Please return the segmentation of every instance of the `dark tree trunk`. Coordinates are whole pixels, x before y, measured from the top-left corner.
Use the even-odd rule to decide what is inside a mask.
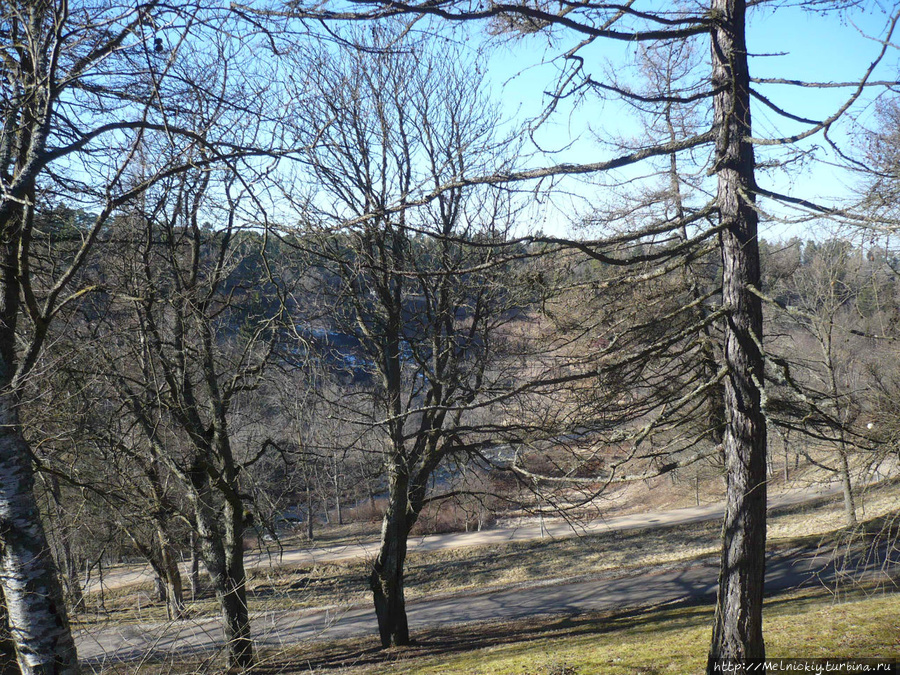
[[[373,516],[377,513],[377,507],[374,490],[371,485],[371,482],[367,481],[367,489],[370,508]]]
[[[243,560],[243,512],[241,507],[225,502],[222,518],[226,526],[225,532],[220,528],[208,476],[204,470],[193,470],[191,474],[192,494],[200,543],[200,553],[210,577],[222,614],[229,670],[245,670],[253,664],[254,656],[246,594],[246,578]]]
[[[221,539],[211,538],[201,534],[201,554],[210,577],[222,615],[228,657],[228,667],[232,669],[245,669],[253,665],[253,648],[246,594],[246,581],[243,565],[243,552],[226,551]]]
[[[757,215],[754,207],[755,163],[752,145],[748,141],[751,132],[749,81],[745,35],[745,0],[712,0],[711,17],[718,23],[712,33],[712,84],[717,90],[714,100],[715,122],[718,131],[715,164],[718,181],[718,208],[722,227],[721,244],[723,259],[723,303],[728,311],[725,329],[725,357],[729,372],[725,385],[726,426],[723,442],[727,475],[726,511],[716,613],[707,673],[714,673],[713,662],[718,659],[762,659],[765,655],[762,627],[762,609],[765,562],[766,506],[766,427],[762,409],[763,358],[762,353],[762,304],[752,290],[758,288],[760,279]]]
[[[228,646],[228,662],[229,668],[243,670],[253,665],[254,655],[246,591],[246,578],[242,564],[235,568],[230,566],[221,584],[217,584],[217,596],[222,608],[223,617],[225,624],[225,635]]]
[[[51,474],[48,478],[48,484],[51,492],[58,529],[59,547],[62,560],[62,565],[64,589],[72,611],[77,612],[82,608],[84,600],[80,577],[79,565],[72,550],[71,541],[73,534],[73,529],[69,523],[63,508],[61,491],[58,478]]]
[[[65,566],[64,580],[66,585],[66,590],[70,603],[73,614],[83,610],[84,602],[84,597],[79,574],[80,572],[79,565],[73,554],[70,541],[67,536],[62,543]]]
[[[160,547],[161,579],[166,597],[160,599],[166,602],[167,616],[171,620],[181,619],[184,615],[183,583],[175,552],[167,534],[162,527],[158,527],[157,536]]]
[[[336,453],[333,457],[333,482],[335,493],[335,506],[337,517],[338,525],[343,525],[341,490],[340,476]]]
[[[306,489],[306,534],[307,540],[311,542],[314,541],[314,523],[313,519],[314,513],[314,505],[312,491],[310,486],[307,482]]]
[[[406,485],[403,481],[393,481],[388,508],[383,518],[380,550],[374,564],[369,580],[372,591],[382,647],[404,646],[409,644],[409,631],[404,599],[404,568],[407,549],[407,539],[415,518],[410,512]]]
[[[200,587],[199,560],[199,542],[195,532],[191,532],[190,539],[190,550],[191,550],[189,579],[191,591],[191,598],[193,602],[199,596]]]
[[[164,578],[157,572],[154,576],[154,591],[158,602],[167,604],[168,594],[166,584]]]
[[[229,666],[245,669],[253,664],[254,656],[248,605],[246,591],[246,573],[244,565],[244,534],[245,520],[243,504],[238,497],[236,502],[225,502],[225,523],[226,531],[224,540],[226,560],[226,596],[222,607],[227,607],[226,634],[231,649]]]

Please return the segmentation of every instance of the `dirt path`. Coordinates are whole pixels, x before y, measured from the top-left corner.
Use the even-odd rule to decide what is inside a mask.
[[[720,519],[724,517],[724,504],[720,502],[703,506],[642,513],[595,520],[589,523],[572,524],[558,520],[540,525],[532,525],[514,528],[494,528],[477,532],[430,535],[411,538],[408,545],[408,551],[432,551],[547,538],[560,539],[616,531],[621,531],[653,527],[664,527]],[[248,569],[295,564],[337,561],[375,556],[378,549],[378,541],[329,547],[293,547],[269,553],[247,553],[244,563]],[[840,486],[836,484],[824,487],[791,489],[770,497],[769,509],[799,504],[835,495],[840,492]],[[102,586],[108,590],[152,580],[152,573],[148,565],[115,568],[104,573]],[[99,590],[99,580],[92,579],[87,586],[88,591]],[[183,572],[187,574],[187,567],[183,564]]]
[[[685,600],[714,599],[717,576],[717,566],[715,556],[701,562],[663,566],[618,578],[614,576],[570,583],[539,585],[487,593],[481,593],[409,602],[408,607],[409,621],[414,630],[451,624],[492,621],[512,621],[543,615],[577,615],[584,612],[657,605]],[[218,619],[116,626],[76,636],[81,660],[97,665],[112,661],[136,661],[149,658],[176,658],[187,653],[213,652],[222,646],[222,629]],[[373,609],[367,605],[312,610],[265,612],[253,616],[254,639],[259,648],[277,648],[315,639],[372,635],[375,641],[376,625]],[[770,555],[767,564],[767,593],[805,585],[827,583],[834,578],[834,571],[828,560],[811,551]]]
[[[689,599],[714,598],[718,561],[712,556],[707,560],[636,570],[624,576],[609,572],[590,580],[546,582],[511,589],[413,601],[408,604],[410,625],[420,628],[461,623],[491,621],[511,621],[547,614],[573,615],[584,612],[653,605]],[[222,646],[222,627],[218,617],[170,622],[161,622],[111,626],[77,634],[78,653],[83,660],[97,665],[110,661],[137,661],[147,658],[176,657],[187,652],[213,652]],[[374,610],[367,604],[313,609],[260,612],[253,616],[254,638],[260,648],[274,648],[320,638],[339,638],[376,633]],[[617,517],[576,528],[559,522],[544,527],[544,535],[559,538],[611,531],[676,525],[722,518],[722,504]],[[767,592],[828,580],[832,574],[826,561],[809,551],[769,556],[767,579]],[[434,550],[541,538],[541,526],[493,529],[481,532],[418,537],[411,542],[410,550]],[[255,566],[345,559],[374,554],[376,543],[314,549],[289,549],[279,558],[250,559]],[[798,504],[837,494],[838,487],[815,490],[793,490],[771,498],[770,509]],[[147,579],[143,570],[127,570],[117,579],[122,585]]]

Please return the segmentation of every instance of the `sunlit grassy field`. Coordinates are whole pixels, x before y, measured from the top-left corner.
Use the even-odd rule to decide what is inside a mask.
[[[703,672],[713,616],[710,606],[660,609],[617,617],[601,616],[549,624],[524,635],[523,640],[464,651],[422,656],[397,653],[393,662],[346,668],[345,672],[357,674],[426,675],[591,675],[600,674],[619,675],[665,673],[682,674]],[[837,603],[831,594],[821,591],[773,597],[766,603],[765,628],[768,656],[773,657],[900,657],[900,595],[892,592],[868,596],[858,593]],[[517,627],[509,626],[514,635]]]
[[[435,551],[414,551],[409,554],[406,577],[406,598],[411,599],[509,588],[518,585],[626,574],[652,566],[683,564],[718,554],[721,522],[713,520],[664,528],[603,533],[580,538],[535,540]],[[297,565],[249,570],[250,611],[273,611],[370,602],[367,581],[370,562],[360,559],[313,565]],[[769,515],[769,548],[829,545],[841,530],[842,509],[839,497],[817,503],[779,509]],[[166,619],[164,607],[153,600],[150,583],[105,593],[101,609],[97,593],[89,596],[88,611],[75,617],[77,625],[86,627],[107,621],[130,622]],[[897,486],[890,485],[871,492],[864,501],[870,529],[880,527],[876,518],[897,508]],[[214,599],[208,593],[189,604],[190,616],[213,616],[219,612]]]
[[[610,675],[701,672],[706,659],[713,609],[708,605],[685,605],[436,629],[414,627],[415,644],[409,648],[380,651],[375,636],[337,641],[312,641],[261,653],[257,673],[329,672],[350,675]],[[690,564],[717,554],[720,524],[716,520],[667,528],[605,533],[582,538],[517,542],[497,546],[414,552],[409,557],[407,598],[435,597],[573,579],[633,573],[653,567]],[[769,597],[764,618],[769,657],[900,657],[900,597],[893,582],[883,579],[878,586],[851,578],[837,592],[820,587]],[[865,520],[853,533],[843,529],[838,498],[776,510],[769,518],[769,544],[772,549],[862,547],[872,538],[897,540],[896,486],[886,485],[866,495]],[[254,570],[250,580],[252,611],[368,603],[366,560]],[[150,586],[119,589],[105,596],[106,611],[80,615],[78,622],[87,629],[109,621],[164,620],[163,608],[150,600]],[[164,674],[221,671],[221,655],[209,654],[162,663],[122,664],[102,672]],[[213,598],[203,597],[189,606],[192,616],[214,615],[217,611]]]

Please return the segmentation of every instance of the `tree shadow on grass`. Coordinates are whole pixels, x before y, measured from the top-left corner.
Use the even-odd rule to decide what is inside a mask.
[[[514,621],[482,623],[418,630],[413,644],[407,647],[383,650],[378,647],[374,637],[306,644],[278,654],[269,653],[253,671],[262,675],[311,672],[326,672],[349,668],[362,669],[424,658],[433,660],[474,651],[522,643],[595,637],[618,632],[634,635],[639,631],[651,631],[657,636],[692,628],[711,626],[713,617],[712,598],[705,596],[644,607],[536,618]],[[896,591],[898,586],[894,578],[884,577],[880,580],[841,589],[840,582],[822,575],[820,584],[800,589],[796,587],[775,589],[766,596],[766,612],[796,611],[806,605],[868,598],[874,593]]]
[[[261,675],[328,671],[349,668],[362,668],[400,662],[424,657],[434,658],[525,642],[598,635],[637,628],[651,624],[660,624],[656,630],[662,633],[711,623],[712,609],[707,602],[677,602],[655,607],[648,607],[610,612],[587,613],[575,616],[545,617],[512,622],[497,622],[473,624],[453,628],[444,627],[420,630],[411,646],[381,650],[375,638],[351,639],[299,646],[279,655],[262,656],[261,662],[252,672]]]

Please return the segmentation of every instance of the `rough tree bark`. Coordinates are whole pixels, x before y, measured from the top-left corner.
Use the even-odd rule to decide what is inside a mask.
[[[34,471],[29,448],[20,422],[18,394],[12,384],[17,369],[16,328],[19,309],[18,245],[27,209],[5,200],[0,212],[0,236],[2,240],[0,276],[0,545],[0,567],[11,633],[17,646],[17,657],[22,673],[57,673],[61,675],[78,672],[78,664],[62,590],[34,494]],[[25,191],[25,197],[34,195],[33,188]]]
[[[727,475],[726,511],[722,534],[723,543],[716,612],[707,672],[714,673],[714,662],[719,659],[762,659],[765,655],[762,627],[762,607],[765,564],[766,506],[766,425],[762,410],[763,355],[761,301],[750,290],[759,287],[760,270],[757,234],[758,217],[753,203],[756,188],[754,152],[750,141],[750,85],[745,34],[745,0],[711,0],[711,17],[717,22],[712,34],[712,83],[717,92],[713,101],[717,138],[714,169],[718,176],[718,207],[722,228],[721,241],[723,260],[723,303],[728,311],[725,329],[725,359],[729,370],[725,390],[726,421],[724,447]]]
[[[59,530],[59,554],[62,558],[62,578],[65,594],[72,612],[76,613],[83,608],[84,600],[80,577],[80,567],[72,549],[72,540],[74,533],[63,508],[62,495],[58,478],[52,474],[47,477],[54,511]]]
[[[10,631],[9,618],[6,608],[6,603],[3,595],[2,588],[0,588],[0,675],[19,675],[21,672],[17,662],[15,644],[12,639]]]
[[[0,558],[4,583],[3,587],[12,633],[16,638],[19,665],[23,674],[66,674],[78,672],[76,651],[71,635],[63,594],[33,493],[34,477],[31,456],[20,426],[17,403],[6,382],[0,381],[0,441],[0,522],[3,543]]]
[[[227,531],[223,532],[219,525],[217,504],[207,470],[198,464],[190,473],[192,488],[190,499],[195,511],[200,551],[222,613],[229,668],[239,670],[251,667],[254,658],[246,593],[246,577],[243,559],[243,535],[244,525],[242,508],[226,500],[222,507]]]
[[[411,511],[408,496],[408,477],[401,471],[394,470],[390,481],[389,502],[382,523],[380,550],[373,566],[369,581],[373,596],[382,648],[408,645],[410,641],[404,594],[404,571],[408,536],[417,515]]]

